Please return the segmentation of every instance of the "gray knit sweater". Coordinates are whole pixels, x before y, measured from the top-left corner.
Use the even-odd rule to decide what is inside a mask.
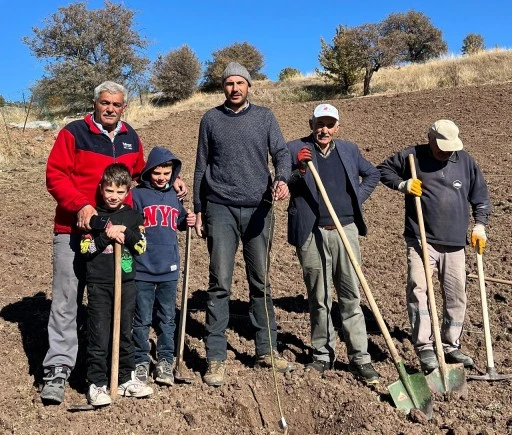
[[[277,121],[270,109],[252,104],[247,109],[239,113],[228,112],[223,105],[214,108],[205,113],[200,124],[194,179],[194,212],[204,211],[207,201],[234,206],[256,207],[264,198],[270,199],[270,190],[272,179],[268,166],[270,153],[275,171],[275,180],[288,181],[291,164],[288,150]]]

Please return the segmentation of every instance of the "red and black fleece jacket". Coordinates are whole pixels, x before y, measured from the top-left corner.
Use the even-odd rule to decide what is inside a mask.
[[[113,141],[100,131],[92,119],[92,114],[87,114],[84,119],[71,122],[60,131],[48,158],[46,173],[46,183],[48,192],[54,197],[57,203],[54,225],[54,233],[67,233],[78,232],[76,225],[78,211],[88,204],[95,207],[100,197],[99,184],[105,168],[112,163],[123,163],[127,165],[134,179],[138,178],[145,164],[142,144],[135,130],[126,123],[122,122],[122,126]],[[130,195],[128,203],[132,204]]]

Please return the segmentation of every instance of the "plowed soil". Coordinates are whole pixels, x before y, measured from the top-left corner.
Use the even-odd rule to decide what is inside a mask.
[[[248,294],[242,257],[237,256],[232,288],[231,320],[228,332],[228,377],[225,386],[215,389],[202,384],[200,376],[205,371],[204,328],[206,291],[208,283],[208,257],[205,242],[195,237],[192,241],[189,312],[188,316],[185,361],[195,380],[192,385],[175,385],[169,388],[153,385],[156,394],[146,400],[118,398],[112,406],[94,412],[67,413],[70,404],[85,403],[84,359],[85,331],[81,328],[79,359],[66,391],[65,403],[59,406],[43,406],[37,392],[42,378],[41,364],[48,346],[46,329],[51,301],[53,200],[44,188],[45,160],[55,137],[55,132],[10,132],[11,141],[20,144],[21,159],[0,171],[0,357],[2,372],[0,379],[0,432],[25,434],[100,433],[153,433],[254,434],[278,433],[280,416],[271,371],[253,369],[254,346],[248,315]],[[434,397],[434,416],[429,422],[419,412],[407,415],[394,407],[386,386],[399,378],[381,334],[363,295],[372,357],[383,381],[370,389],[348,374],[345,345],[340,338],[335,369],[322,376],[304,371],[303,364],[309,361],[309,319],[305,289],[294,249],[286,243],[286,203],[275,206],[276,226],[271,258],[271,283],[279,329],[279,347],[286,357],[298,363],[296,372],[276,378],[289,433],[300,434],[397,434],[512,434],[512,382],[468,381],[468,397]],[[339,136],[356,142],[367,159],[376,165],[394,152],[410,145],[425,142],[428,126],[439,118],[452,118],[460,127],[465,147],[481,166],[489,186],[494,211],[488,227],[489,242],[484,257],[485,272],[490,277],[512,280],[512,188],[512,126],[509,111],[512,101],[512,83],[333,101],[340,110],[342,127]],[[400,353],[409,368],[420,368],[412,347],[405,305],[405,248],[403,240],[403,197],[380,185],[364,205],[369,235],[361,240],[364,273]],[[147,151],[155,145],[167,145],[183,160],[183,177],[191,190],[198,128],[203,111],[182,111],[138,129]],[[512,373],[512,286],[488,282],[487,291],[496,369],[501,373]],[[468,278],[467,287],[469,300],[462,348],[474,357],[478,367],[467,374],[486,373],[486,357],[478,282]],[[287,141],[309,133],[307,120],[316,102],[272,105]],[[476,273],[476,255],[467,249],[467,272]],[[439,306],[441,299],[437,283],[434,279]],[[335,317],[335,326],[340,327],[339,317]]]

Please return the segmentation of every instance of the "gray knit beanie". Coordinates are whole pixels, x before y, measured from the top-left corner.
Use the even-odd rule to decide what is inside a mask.
[[[243,66],[236,62],[230,62],[225,69],[222,75],[222,85],[228,76],[240,76],[247,80],[249,86],[252,86],[251,77],[247,69]]]

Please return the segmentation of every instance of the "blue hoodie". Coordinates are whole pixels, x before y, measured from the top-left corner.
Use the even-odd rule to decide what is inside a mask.
[[[148,157],[146,165],[141,174],[140,183],[132,192],[134,209],[141,211],[144,217],[145,234],[147,242],[147,249],[145,255],[136,258],[136,280],[151,282],[164,282],[178,279],[180,260],[176,229],[182,230],[186,229],[186,211],[178,199],[175,191],[172,186],[181,169],[181,161],[170,151],[162,147],[154,147]],[[151,169],[170,161],[174,164],[170,181],[167,187],[161,190],[155,188],[150,181]]]

